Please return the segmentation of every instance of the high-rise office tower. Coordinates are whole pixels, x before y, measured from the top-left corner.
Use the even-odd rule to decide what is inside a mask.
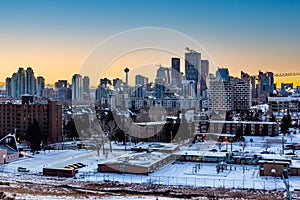
[[[133,92],[133,96],[136,98],[144,98],[146,95],[146,91],[148,83],[148,78],[138,74],[138,75],[135,76],[135,88]]]
[[[183,80],[182,83],[182,94],[184,98],[196,98],[196,92],[195,94],[196,89],[196,85],[194,81],[190,80]]]
[[[56,99],[59,101],[63,101],[72,99],[72,90],[69,86],[68,88],[68,84],[67,80],[57,80],[59,81],[55,82],[55,87]]]
[[[79,101],[83,100],[83,89],[82,76],[79,74],[75,74],[74,76],[73,74],[72,81],[72,100]]]
[[[257,83],[256,87],[257,95],[257,101],[260,103],[266,103],[267,101],[267,99],[273,92],[276,88],[274,82],[274,76],[272,72],[268,72],[264,73],[260,71],[257,77]]]
[[[186,80],[192,80],[196,83],[197,87],[196,91],[195,91],[198,97],[198,92],[197,94],[198,89],[200,89],[199,85],[200,83],[200,77],[199,75],[201,71],[201,54],[193,50],[191,50],[187,48],[188,53],[187,51],[185,54],[185,72]]]
[[[20,97],[19,96],[20,91],[18,90],[20,90],[20,86],[18,82],[18,75],[19,74],[15,73],[12,75],[11,82],[11,97],[16,98]]]
[[[8,98],[12,97],[12,93],[11,82],[11,78],[7,77],[9,78],[6,78],[6,97]]]
[[[138,86],[145,86],[145,88],[148,83],[149,78],[148,80],[148,78],[138,74],[138,75],[135,76],[135,85]]]
[[[100,79],[100,83],[97,89],[96,88],[95,96],[96,100],[102,103],[108,103],[108,101],[110,90],[108,86],[112,84],[111,80],[110,80],[107,78],[102,78],[104,79]],[[114,83],[117,84],[118,81],[121,81],[121,79],[120,79],[117,81],[116,79]]]
[[[161,66],[163,65],[159,65],[158,64],[159,68],[157,71],[156,78],[158,79],[162,79],[164,83],[164,86],[168,86],[171,82],[170,71],[170,69],[166,67]]]
[[[201,64],[200,79],[200,93],[203,98],[206,98],[207,94],[206,96],[205,90],[207,90],[207,79],[209,71],[209,61],[207,60],[201,60]]]
[[[84,99],[89,99],[90,97],[90,80],[88,76],[84,76],[83,79],[83,95]]]
[[[156,78],[155,81],[155,88],[154,86],[155,93],[155,97],[159,99],[162,99],[163,97],[163,95],[165,91],[165,83],[164,79],[160,78]]]
[[[209,109],[213,111],[227,111],[232,109],[232,98],[231,85],[229,79],[229,73],[227,74],[228,76],[222,76],[224,75],[222,72],[226,72],[226,70],[221,70],[221,74],[220,72],[219,74],[219,68],[215,76],[212,74],[209,75]],[[228,68],[227,71],[228,73]]]
[[[44,96],[43,95],[43,92],[45,88],[45,80],[42,76],[38,76],[37,79],[37,88],[36,95],[40,97]]]
[[[171,77],[172,81],[171,82],[173,86],[175,86],[179,87],[181,82],[180,65],[180,58],[173,57],[172,59],[171,57],[171,67],[172,65]]]
[[[230,77],[229,76],[229,72],[228,68],[218,68],[218,70],[216,72],[216,77],[221,79],[225,81],[229,81]]]
[[[243,78],[242,79],[238,78],[234,78],[231,80],[232,96],[232,110],[239,111],[246,111],[250,109],[251,103],[251,97],[250,80],[250,76],[243,76]]]

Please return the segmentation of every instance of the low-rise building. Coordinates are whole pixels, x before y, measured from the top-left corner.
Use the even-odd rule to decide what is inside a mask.
[[[278,125],[276,122],[254,121],[232,121],[212,120],[201,120],[197,122],[195,122],[195,127],[198,127],[198,129],[202,133],[220,133],[235,134],[240,136],[245,135],[266,136],[274,136],[278,134]]]
[[[289,166],[291,162],[287,160],[276,160],[270,161],[272,160],[261,160],[257,163],[259,164],[259,170],[260,176],[268,176],[279,177],[283,177],[281,176],[287,177],[289,168]]]
[[[12,161],[19,159],[19,152],[7,145],[0,145],[0,164],[5,164]]]
[[[268,97],[268,102],[270,110],[276,118],[280,120],[284,115],[290,114],[292,119],[298,121],[298,120],[300,117],[300,97],[293,97],[290,96],[286,97]]]
[[[175,158],[171,154],[158,152],[143,152],[139,153],[130,153],[122,155],[118,157],[102,163],[98,164],[98,171],[101,172],[125,173],[136,174],[148,174],[154,171],[175,160]]]

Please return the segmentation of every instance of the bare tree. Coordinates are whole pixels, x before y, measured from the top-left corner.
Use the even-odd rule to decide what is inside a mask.
[[[109,140],[110,148],[110,152],[112,152],[112,143],[111,145],[112,138],[115,138],[115,134],[119,131],[119,127],[118,126],[114,120],[111,120],[107,122],[104,127],[105,127],[105,129],[107,132]],[[115,141],[117,140],[115,139],[114,139]]]
[[[244,153],[246,146],[247,148],[247,143],[245,141],[241,141],[243,142],[240,142],[240,146],[242,149],[243,153]]]

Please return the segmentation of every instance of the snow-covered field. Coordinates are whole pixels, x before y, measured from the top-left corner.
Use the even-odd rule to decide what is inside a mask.
[[[37,182],[44,181],[40,177],[43,167],[61,167],[80,162],[88,165],[80,169],[76,177],[76,181],[110,182],[129,183],[151,184],[178,185],[197,187],[208,187],[239,188],[277,190],[285,190],[285,186],[283,182],[280,178],[268,177],[260,177],[258,174],[258,166],[243,165],[228,165],[225,171],[217,173],[215,163],[201,163],[200,166],[196,163],[184,162],[173,162],[148,175],[117,174],[109,173],[97,173],[97,164],[125,153],[123,144],[113,144],[113,153],[103,154],[102,148],[98,157],[98,152],[90,150],[60,150],[42,151],[38,154],[32,155],[32,154],[13,162],[0,166],[0,177],[11,177],[12,180]],[[243,153],[248,154],[258,154],[267,149],[265,145],[269,139],[275,139],[282,140],[283,135],[276,137],[246,137],[246,146]],[[184,150],[197,152],[205,150],[217,149],[219,151],[231,150],[231,144],[224,143],[220,146],[215,142],[205,142],[191,145],[180,150]],[[282,155],[282,142],[269,144],[267,151],[270,153],[264,155],[269,156],[278,157]],[[300,189],[300,177],[289,177],[290,190]],[[300,143],[300,135],[294,134],[291,136],[285,136],[283,139],[288,143]],[[29,174],[33,175],[23,178],[22,173],[17,171],[17,167],[24,167],[30,170]],[[238,142],[232,144],[232,149],[237,151],[242,152],[242,146]],[[135,196],[130,199],[156,199],[151,197],[137,197]],[[117,199],[120,197],[110,197],[107,199]],[[29,195],[27,199],[35,199]],[[284,153],[290,152],[290,150],[285,150]],[[296,157],[300,152],[296,151]],[[253,142],[249,141],[252,138]],[[107,147],[106,152],[109,152]],[[197,172],[194,171],[197,167]],[[56,199],[51,196],[51,199]]]
[[[169,164],[147,176],[143,175],[122,174],[104,173],[97,173],[97,164],[101,161],[114,157],[123,153],[124,152],[115,152],[107,155],[103,155],[96,157],[94,152],[86,150],[66,150],[64,151],[41,152],[40,154],[33,155],[8,164],[1,168],[0,169],[12,174],[22,174],[22,172],[17,172],[17,168],[21,166],[31,170],[29,173],[39,174],[44,166],[49,167],[63,167],[67,165],[79,162],[87,164],[87,167],[81,168],[76,176],[79,181],[93,181],[97,182],[110,181],[117,181],[121,183],[137,183],[175,185],[196,186],[223,187],[228,188],[240,188],[271,189],[278,189],[283,190],[284,186],[281,179],[269,177],[262,177],[258,176],[258,166],[228,165],[227,170],[217,173],[216,168],[216,164],[212,163],[201,163],[200,169],[199,167],[196,174],[193,169],[196,167],[196,163],[185,162],[187,163],[176,162]],[[38,180],[38,176],[32,176],[33,180]],[[294,178],[296,184],[300,179]],[[18,176],[18,180],[22,179],[22,176]],[[5,172],[2,176],[6,174]]]
[[[24,195],[25,194],[20,195],[16,195],[10,194],[8,192],[7,196],[16,198],[14,199],[17,200],[25,200],[23,199],[30,200],[42,200],[40,199],[47,200],[88,200],[86,199],[93,200],[125,200],[123,199],[132,200],[180,200],[177,198],[172,198],[157,196],[125,196],[127,197],[121,196],[115,196],[99,198],[98,197],[96,198],[89,197],[77,198],[66,196],[54,197],[54,196],[28,195],[30,194]],[[202,198],[200,197],[196,200],[206,199],[208,198]]]

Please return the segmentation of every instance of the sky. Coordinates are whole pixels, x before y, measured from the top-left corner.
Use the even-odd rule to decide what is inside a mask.
[[[35,0],[18,1],[14,0],[0,0],[0,82],[2,82],[21,66],[32,66],[36,76],[43,75],[48,83],[52,83],[59,79],[71,79],[72,75],[79,72],[92,51],[97,45],[112,36],[121,32],[136,28],[147,27],[160,27],[174,30],[185,34],[192,38],[202,45],[218,67],[229,67],[230,74],[238,76],[242,70],[251,74],[257,74],[258,70],[278,72],[297,72],[300,61],[300,0],[230,0],[226,1],[220,0],[177,0],[125,0],[45,0],[41,1]],[[111,71],[111,76],[124,76],[123,70],[124,66],[130,66],[133,70],[135,62],[128,60],[124,64],[119,62]],[[170,55],[169,54],[160,60],[163,65],[170,66]],[[289,77],[282,80],[297,82],[300,77]],[[143,56],[136,58],[142,61]],[[107,55],[111,52],[103,52]],[[120,44],[116,44],[116,49]],[[100,68],[105,66],[95,66]]]

